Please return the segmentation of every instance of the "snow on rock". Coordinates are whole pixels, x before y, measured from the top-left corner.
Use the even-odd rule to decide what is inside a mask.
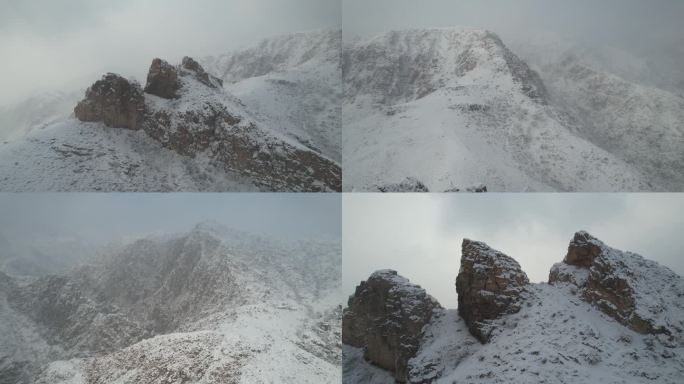
[[[147,237],[119,246],[114,246],[93,263],[64,275],[33,278],[18,278],[0,274],[0,382],[9,382],[18,377],[27,378],[23,383],[145,383],[174,382],[218,383],[235,382],[291,382],[314,383],[339,381],[341,358],[341,262],[338,241],[318,240],[284,241],[231,230],[212,223],[202,223],[188,233]]]
[[[407,280],[391,270],[381,270],[375,272],[357,287],[354,295],[349,298],[348,305],[343,314],[343,327],[342,340],[345,344],[358,348],[364,348],[364,358],[374,364],[391,372],[398,382],[406,382],[408,378],[408,361],[418,350],[424,327],[430,321],[435,311],[442,309],[435,299],[426,294],[425,290]]]
[[[684,345],[684,280],[669,269],[631,252],[623,252],[609,247],[588,233],[582,231],[576,233],[568,248],[568,252],[562,264],[555,264],[550,273],[549,283],[553,284],[569,282],[577,286],[580,290],[579,295],[584,299],[629,328],[641,333],[661,334],[674,343]]]
[[[459,383],[543,383],[556,384],[579,383],[639,384],[648,383],[681,383],[684,378],[684,345],[681,341],[682,302],[682,279],[668,269],[633,254],[612,249],[584,232],[579,232],[571,244],[566,261],[553,267],[554,283],[524,284],[524,291],[517,298],[515,311],[500,314],[496,319],[490,320],[491,332],[487,343],[481,343],[472,335],[461,306],[460,291],[458,309],[435,309],[429,321],[423,327],[418,349],[408,362],[407,383]],[[653,322],[655,333],[647,333],[622,322],[586,298],[584,292],[591,289],[590,281],[605,271],[608,265],[612,274],[596,280],[602,283],[616,282],[618,287],[629,283],[629,291],[612,291],[610,284],[602,288],[605,293],[613,292],[613,298],[628,293],[634,300],[634,314]],[[344,384],[359,383],[390,384],[396,382],[391,373],[365,360],[363,346],[344,342],[343,379]],[[497,268],[510,271],[509,278],[527,281],[516,262],[481,243],[468,241],[464,258],[495,261]],[[467,262],[474,270],[491,271],[495,268],[487,262]],[[387,302],[380,299],[375,308],[383,308]]]
[[[296,140],[337,163],[341,163],[341,120],[342,86],[340,60],[342,41],[342,30],[320,30],[290,34],[266,39],[253,47],[199,60],[209,72],[219,75],[224,80],[226,89],[244,102],[246,109],[257,122]]]
[[[632,191],[665,188],[650,182],[649,176],[620,157],[578,134],[579,127],[553,104],[540,77],[509,50],[495,34],[481,29],[447,28],[395,31],[345,45],[342,60],[345,89],[342,117],[343,125],[344,190],[373,190],[375,186],[395,182],[409,176],[419,179],[429,190],[444,191],[452,188],[482,183],[491,191]]]
[[[458,308],[460,316],[464,318],[471,333],[483,343],[489,340],[492,330],[492,321],[504,315],[517,312],[520,308],[520,296],[530,281],[515,260],[504,254],[491,248],[484,243],[464,239],[462,245],[461,265],[456,281],[456,288],[458,295]]]
[[[96,122],[101,121],[109,127],[126,128],[136,130],[141,128],[145,115],[145,104],[142,89],[137,82],[128,80],[116,74],[108,73],[86,90],[85,98],[74,107],[74,114],[79,120],[87,122]]]
[[[0,147],[0,189],[7,191],[123,191],[213,190],[312,191],[337,191],[341,189],[341,169],[337,163],[299,141],[273,128],[278,121],[259,121],[252,118],[241,101],[224,90],[221,80],[208,73],[193,59],[185,57],[181,65],[174,66],[155,58],[150,68],[144,95],[138,85],[114,74],[109,74],[89,88],[84,99],[75,109],[76,118],[85,122],[103,122],[96,124],[85,124],[69,119],[12,143],[3,143]],[[121,127],[144,131],[142,135],[117,132],[105,127]]]

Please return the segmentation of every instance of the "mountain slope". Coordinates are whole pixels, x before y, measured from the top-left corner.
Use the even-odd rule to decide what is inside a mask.
[[[597,65],[588,63],[580,57],[571,52],[561,55],[559,61],[543,66],[541,72],[554,102],[580,123],[578,132],[581,136],[621,158],[643,173],[648,175],[667,191],[681,191],[684,187],[684,116],[684,97],[655,87],[637,84],[605,71],[595,69]]]
[[[462,189],[475,184],[484,184],[489,191],[559,190],[564,191],[628,191],[657,189],[649,177],[620,158],[579,135],[576,123],[554,106],[540,77],[506,47],[494,33],[477,29],[453,28],[397,31],[345,45],[343,57],[343,73],[345,96],[343,110],[344,190],[373,190],[410,178],[417,178],[431,191]]]
[[[496,311],[495,301],[486,300],[465,309],[472,315],[486,313],[490,315],[485,322],[492,334],[484,342],[459,314],[463,309],[434,309],[429,323],[423,328],[420,347],[409,361],[409,373],[405,381],[396,377],[397,382],[424,383],[575,383],[594,382],[617,383],[679,383],[684,377],[684,325],[681,320],[684,309],[684,280],[666,268],[632,253],[619,251],[609,247],[584,232],[578,232],[572,240],[565,260],[552,268],[550,283],[525,284],[519,295],[519,305],[512,311]],[[496,297],[509,284],[517,284],[515,274],[478,263],[469,266],[462,264],[458,277],[459,303],[462,296],[476,295],[482,298]],[[394,383],[395,377],[363,358],[364,347],[344,345],[344,383]],[[510,264],[510,258],[479,243],[481,250],[473,250],[472,242],[464,241],[464,251],[486,259],[499,259],[499,263]],[[641,320],[654,324],[654,328],[637,327],[640,322],[631,323],[623,316],[628,313],[638,313]],[[464,291],[463,281],[469,281],[474,292]],[[377,299],[382,306],[383,298],[378,295]],[[371,334],[379,330],[369,329]]]
[[[202,383],[240,382],[254,380],[288,381],[295,378],[311,383],[339,380],[340,350],[339,243],[334,241],[285,242],[234,231],[206,222],[186,234],[146,238],[136,241],[109,254],[95,264],[64,275],[19,280],[2,275],[0,288],[6,303],[0,307],[0,316],[9,321],[3,323],[0,383],[23,374],[27,379],[23,382],[56,383],[155,383],[161,380],[186,380]]]
[[[335,34],[325,34],[331,46],[313,45],[309,54],[323,56],[318,65],[300,65],[280,77],[270,74],[255,83],[253,98],[245,94],[247,104],[223,88],[221,80],[208,73],[194,60],[186,57],[181,64],[173,66],[160,59],[153,60],[144,89],[138,84],[115,74],[106,74],[86,91],[86,96],[74,109],[76,119],[68,118],[0,146],[0,189],[7,191],[240,191],[250,190],[271,191],[337,191],[341,189],[341,170],[339,164],[339,109],[339,76],[335,76],[339,63],[334,64],[325,56],[329,50],[335,50]],[[291,35],[293,56],[297,46],[309,44],[308,34]],[[121,132],[121,128],[126,128],[138,132]]]
[[[223,79],[227,90],[241,99],[252,116],[283,134],[290,136],[337,162],[341,162],[341,114],[342,90],[340,60],[342,39],[340,30],[321,30],[286,35],[264,40],[255,47],[202,60],[203,66]]]

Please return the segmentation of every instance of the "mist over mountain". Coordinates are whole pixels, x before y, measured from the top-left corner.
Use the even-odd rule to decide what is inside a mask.
[[[70,272],[39,277],[15,277],[1,274],[2,357],[0,367],[0,382],[27,383],[46,383],[153,382],[158,379],[216,383],[268,378],[283,382],[295,377],[304,382],[338,381],[340,363],[341,270],[340,243],[334,240],[279,240],[229,229],[214,222],[205,222],[182,234],[149,236],[118,246],[111,246],[97,258]]]

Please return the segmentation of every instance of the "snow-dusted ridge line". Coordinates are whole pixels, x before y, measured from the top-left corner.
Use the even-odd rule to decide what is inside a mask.
[[[7,191],[310,191],[336,191],[341,189],[339,99],[341,91],[339,60],[330,59],[339,55],[339,40],[335,31],[321,31],[276,38],[300,49],[291,52],[280,50],[277,57],[283,61],[278,68],[271,68],[256,78],[224,88],[218,86],[195,61],[193,66],[178,65],[179,97],[168,99],[145,93],[143,102],[152,116],[143,125],[146,135],[139,132],[122,132],[97,123],[84,123],[68,117],[31,132],[13,141],[0,143],[0,189]],[[140,123],[128,128],[140,129]],[[93,108],[97,112],[108,108]]]
[[[469,185],[484,184],[488,191],[645,191],[682,189],[655,170],[659,159],[665,164],[679,161],[675,153],[653,151],[647,141],[658,141],[658,135],[649,133],[640,138],[627,133],[619,149],[605,145],[607,140],[587,134],[587,127],[557,103],[556,88],[547,89],[547,77],[541,76],[504,45],[496,35],[486,30],[467,28],[443,28],[395,31],[345,44],[342,58],[345,93],[343,108],[344,191],[369,191],[410,178],[416,179],[430,191],[449,191]],[[676,147],[684,136],[671,133],[671,140],[661,139],[660,144]],[[628,113],[622,117],[639,125],[637,117]],[[609,134],[619,135],[619,127],[612,127]],[[585,94],[581,101],[592,99]],[[668,166],[659,168],[666,173]]]
[[[67,383],[122,382],[151,383],[161,379],[176,380],[180,378],[197,383],[218,383],[264,379],[279,382],[295,379],[304,383],[340,381],[341,258],[339,241],[274,239],[227,228],[214,222],[203,222],[188,232],[175,235],[155,235],[112,248],[92,264],[65,275],[18,280],[0,273],[0,355],[6,357],[0,365],[0,382],[21,374],[31,383]]]
[[[408,375],[401,378],[374,365],[373,357],[363,356],[368,346],[344,343],[343,383],[392,383],[396,382],[423,383],[526,383],[530,382],[565,383],[599,382],[614,383],[680,383],[684,374],[684,280],[669,269],[633,253],[619,251],[606,245],[584,231],[578,231],[571,242],[565,260],[552,268],[550,283],[526,284],[521,294],[520,308],[517,312],[502,315],[491,321],[492,335],[484,345],[474,337],[456,309],[435,309],[430,322],[423,329],[419,348],[408,362]],[[649,329],[632,327],[585,292],[593,292],[599,295],[606,292],[623,293],[634,300],[635,306],[627,308],[655,325]],[[405,278],[391,278],[400,286],[410,284]],[[624,291],[610,291],[622,287],[620,280],[629,288]],[[498,257],[499,252],[487,252],[488,257]],[[382,296],[376,299],[382,305]],[[609,301],[611,296],[602,296]]]

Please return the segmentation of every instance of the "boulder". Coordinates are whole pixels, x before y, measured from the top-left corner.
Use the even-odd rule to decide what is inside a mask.
[[[460,315],[465,321],[471,333],[482,343],[489,341],[493,329],[492,321],[505,314],[519,312],[521,295],[529,281],[526,275],[515,260],[508,256],[491,248],[484,243],[464,239],[462,246],[461,266],[456,281],[456,288],[458,295],[458,310]]]
[[[108,73],[86,90],[85,99],[78,103],[74,110],[75,115],[79,120],[87,122],[102,122],[109,127],[126,128],[136,130],[141,128],[145,115],[145,100],[139,84],[134,81],[130,81],[116,74]]]
[[[181,87],[181,83],[179,77],[178,69],[165,61],[155,57],[148,72],[146,85],[144,91],[147,93],[167,99],[179,98],[178,91]]]
[[[420,286],[413,284],[393,270],[381,270],[374,273],[357,287],[355,293],[349,298],[348,307],[343,310],[342,339],[345,344],[364,349],[364,357],[370,362],[393,373],[397,382],[408,382],[408,361],[418,351],[423,334],[423,328],[430,322],[434,311],[441,308],[438,302],[426,293]]]

